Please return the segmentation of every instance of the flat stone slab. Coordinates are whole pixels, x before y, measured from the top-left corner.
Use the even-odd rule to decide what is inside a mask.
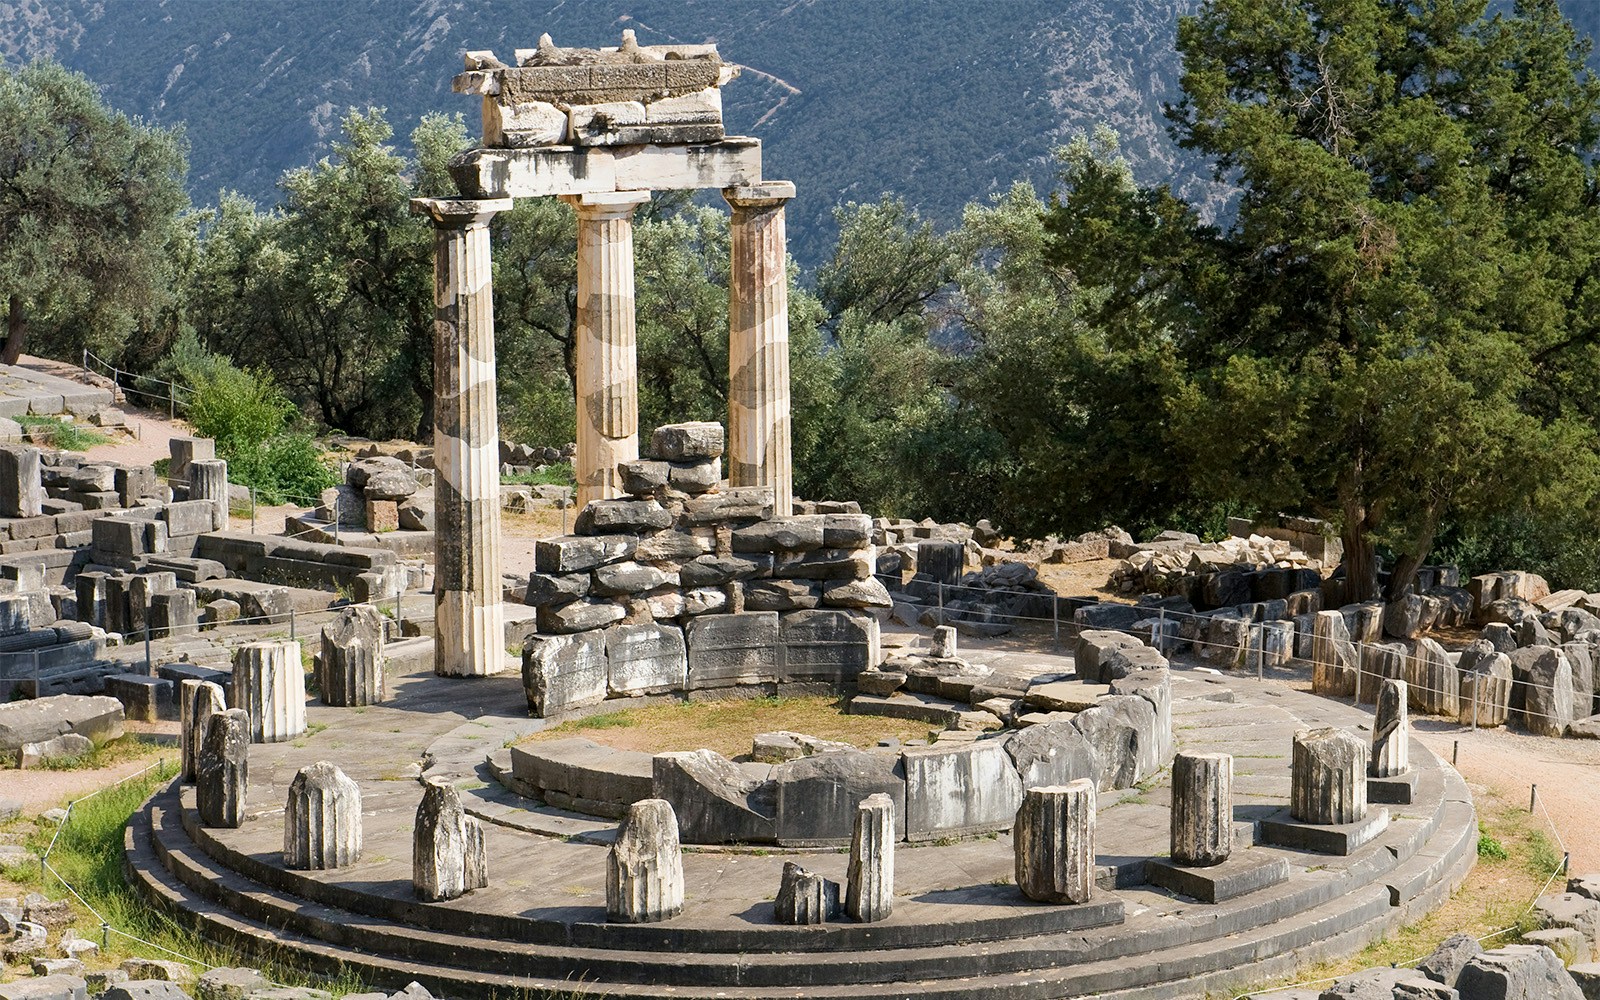
[[[1152,859],[1146,863],[1146,877],[1150,884],[1166,888],[1204,903],[1218,903],[1286,881],[1289,877],[1290,867],[1287,858],[1248,850],[1233,854],[1221,864],[1207,867],[1179,866],[1166,859]]]
[[[1025,704],[1030,707],[1051,711],[1079,712],[1094,706],[1100,698],[1111,694],[1111,685],[1075,680],[1059,680],[1030,687],[1024,697]]]
[[[112,696],[58,695],[50,697],[0,704],[0,752],[17,752],[24,743],[42,742],[66,733],[76,733],[97,741],[114,739],[123,735],[124,705]]]
[[[1369,803],[1404,805],[1411,804],[1415,796],[1418,779],[1418,772],[1412,768],[1406,774],[1382,778],[1368,778],[1368,799]]]
[[[1309,850],[1319,853],[1344,856],[1373,840],[1389,827],[1390,815],[1388,809],[1371,809],[1363,820],[1351,824],[1323,825],[1303,823],[1292,819],[1287,809],[1283,809],[1259,822],[1260,838],[1263,842],[1285,847]]]

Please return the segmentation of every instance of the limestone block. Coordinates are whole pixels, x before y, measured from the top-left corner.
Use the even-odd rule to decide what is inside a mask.
[[[196,766],[196,803],[201,822],[208,827],[237,828],[243,824],[248,781],[248,754],[251,720],[244,710],[234,708],[214,713],[210,718]]]
[[[1079,634],[1074,653],[1075,668],[1079,679],[1096,683],[1108,682],[1102,664],[1114,650],[1137,648],[1143,645],[1138,638],[1121,632],[1098,630],[1085,630]]]
[[[186,782],[196,781],[197,764],[202,742],[209,728],[209,720],[214,714],[226,710],[226,701],[222,686],[213,682],[187,678],[180,683],[180,737],[181,779]]]
[[[1137,696],[1148,702],[1153,712],[1153,727],[1150,731],[1150,746],[1155,754],[1154,761],[1156,767],[1164,766],[1171,761],[1176,745],[1172,721],[1172,695],[1170,670],[1163,668],[1140,670],[1110,682],[1110,693],[1119,696]]]
[[[1503,726],[1508,720],[1513,678],[1511,661],[1506,653],[1491,650],[1489,655],[1474,659],[1471,668],[1466,667],[1468,657],[1464,653],[1460,670],[1459,721],[1461,725],[1472,725],[1476,713],[1476,726]]]
[[[444,779],[431,779],[425,782],[413,825],[413,892],[418,898],[431,902],[453,899],[487,884],[486,856],[481,829],[473,830],[477,823],[465,815],[457,789]]]
[[[773,842],[776,831],[776,787],[764,774],[751,774],[763,764],[744,769],[713,750],[662,753],[654,756],[652,786],[654,797],[670,803],[676,817],[675,824],[688,842],[709,844],[726,843]]]
[[[798,611],[783,615],[780,621],[780,640],[784,649],[782,680],[828,680],[838,683],[851,682],[861,671],[877,664],[880,658],[880,628],[876,617],[861,611],[819,609]]]
[[[1368,763],[1368,749],[1366,743],[1350,733],[1331,728],[1297,731],[1293,742],[1290,813],[1293,818],[1302,823],[1335,825],[1354,823],[1364,818],[1367,812],[1366,775]]]
[[[1407,691],[1410,707],[1419,713],[1457,718],[1460,712],[1459,698],[1460,684],[1459,672],[1441,645],[1432,639],[1424,638],[1419,641],[1415,652],[1408,662]]]
[[[782,553],[788,554],[812,551],[823,547],[825,530],[825,517],[821,515],[794,515],[786,517],[778,517],[734,529],[732,536],[733,553],[744,554]]]
[[[1532,646],[1516,650],[1510,657],[1513,676],[1510,711],[1511,722],[1539,735],[1560,736],[1575,719],[1575,697],[1570,664],[1561,650],[1545,646]]]
[[[189,500],[209,500],[213,506],[213,531],[225,531],[229,525],[228,467],[226,461],[219,459],[193,459],[188,467]]]
[[[747,612],[733,615],[702,615],[691,620],[685,630],[688,653],[688,686],[690,690],[769,683],[779,680],[777,653],[779,634],[779,615],[769,612]]]
[[[1576,960],[1582,962],[1592,961],[1596,944],[1600,937],[1600,902],[1574,892],[1563,892],[1538,897],[1532,908],[1532,914],[1542,928],[1564,928],[1576,931],[1583,937],[1586,945]]]
[[[781,612],[816,609],[822,604],[822,591],[819,585],[808,581],[785,579],[753,580],[743,584],[746,611],[776,611]]]
[[[591,501],[579,514],[574,525],[574,535],[640,534],[668,528],[672,524],[673,516],[654,499],[611,499]]]
[[[124,706],[114,698],[104,696],[57,695],[43,698],[0,703],[0,753],[14,751],[29,742],[41,742],[63,733],[73,732],[101,742],[122,737],[125,718]]]
[[[1418,962],[1417,969],[1429,979],[1447,986],[1453,986],[1461,970],[1470,959],[1482,950],[1475,938],[1468,934],[1456,933],[1445,939],[1429,956]]]
[[[1583,1000],[1583,995],[1558,958],[1547,948],[1534,945],[1510,945],[1476,954],[1462,969],[1456,981],[1456,988],[1463,997],[1492,997],[1496,1000]]]
[[[607,920],[621,923],[646,923],[667,920],[681,913],[684,903],[684,881],[678,824],[671,803],[659,799],[645,799],[630,806],[607,857]]]
[[[718,586],[738,580],[747,580],[771,573],[774,561],[770,554],[746,553],[723,556],[710,554],[701,555],[682,565],[679,571],[680,581],[684,587]]]
[[[1078,780],[1064,786],[1048,786],[1029,790],[1022,799],[1013,834],[1016,884],[1026,897],[1040,902],[1061,903],[1084,903],[1091,898],[1096,876],[1095,853],[1096,788],[1089,780]]]
[[[1121,714],[1101,704],[1079,711],[1070,722],[1083,736],[1093,751],[1095,760],[1100,769],[1097,784],[1101,791],[1132,787],[1140,780],[1141,747],[1151,739],[1128,720],[1126,713]],[[1149,716],[1153,727],[1153,710]]]
[[[18,518],[39,516],[42,512],[43,492],[40,450],[32,446],[0,446],[0,517]]]
[[[607,695],[609,667],[607,658],[605,633],[597,631],[570,635],[528,637],[523,650],[523,682],[531,713],[536,717],[546,718],[602,701]]]
[[[779,764],[771,772],[776,791],[776,841],[783,846],[816,846],[849,844],[858,804],[870,795],[885,794],[893,801],[897,818],[905,816],[906,777],[898,755],[847,748],[819,753]],[[904,831],[903,818],[896,834]]]
[[[894,884],[895,810],[893,801],[886,795],[867,796],[858,806],[853,829],[847,875],[845,910],[852,919],[862,922],[880,921],[890,916],[893,909]]]
[[[611,695],[631,696],[682,691],[687,686],[688,660],[683,631],[675,626],[654,624],[616,625],[604,631],[607,669],[607,689]]]
[[[386,698],[385,679],[382,664],[382,655],[384,626],[382,616],[370,605],[354,605],[342,609],[334,620],[323,627],[321,634],[320,683],[324,703],[335,706],[361,706],[382,703]]]
[[[840,885],[802,867],[793,862],[785,862],[774,907],[775,917],[779,923],[790,925],[812,925],[824,923],[838,914],[840,906]]]
[[[639,594],[664,586],[676,586],[679,582],[678,572],[629,560],[625,560],[598,567],[593,571],[592,595],[603,597],[613,597]]]
[[[969,743],[941,744],[906,749],[902,755],[906,781],[906,839],[914,842],[1010,829],[1023,794],[1022,783],[1003,740],[995,739]]]
[[[948,586],[957,584],[965,570],[966,548],[961,542],[929,539],[918,542],[916,549],[916,574],[929,576],[932,582]],[[947,595],[947,600],[955,597],[954,593]]]
[[[189,589],[176,589],[151,595],[148,622],[152,638],[162,638],[197,634],[199,628],[198,602],[196,592]]]
[[[723,480],[721,460],[713,458],[692,462],[669,462],[669,485],[671,489],[690,495],[701,495],[716,487]]]
[[[1361,647],[1362,660],[1358,691],[1361,703],[1371,703],[1375,701],[1382,681],[1386,679],[1406,679],[1410,657],[1407,648],[1401,643],[1371,644]]]
[[[288,868],[306,870],[325,870],[345,867],[359,861],[362,844],[362,813],[360,788],[336,766],[326,761],[319,761],[300,769],[291,783],[285,807],[284,834],[284,861]]]
[[[367,531],[375,533],[384,533],[396,531],[400,529],[399,504],[393,500],[372,499],[368,497],[364,502],[364,524]]]
[[[1379,778],[1395,777],[1406,774],[1409,769],[1408,747],[1409,743],[1408,685],[1405,681],[1385,680],[1378,697],[1373,728],[1372,748],[1368,766],[1368,776]]]
[[[539,607],[537,613],[537,623],[539,631],[553,635],[565,635],[592,631],[622,620],[627,614],[620,604],[602,600],[583,600],[560,605]]]
[[[823,587],[822,598],[823,602],[831,607],[860,608],[891,607],[893,602],[884,584],[875,578],[870,578],[863,580],[850,580],[829,584]]]
[[[1175,864],[1201,867],[1215,865],[1227,860],[1231,853],[1234,839],[1232,790],[1233,780],[1233,757],[1228,754],[1206,753],[1182,753],[1175,757],[1172,768],[1170,835],[1171,858]]]
[[[560,536],[538,540],[535,545],[535,570],[540,573],[570,573],[588,571],[605,564],[629,558],[634,552],[639,540],[630,535],[622,534],[584,536],[580,535]]]
[[[720,458],[725,449],[725,434],[721,423],[706,421],[666,425],[656,428],[652,434],[647,452],[649,458],[662,461],[683,462]]]
[[[1086,779],[1098,782],[1101,769],[1093,747],[1070,720],[1028,726],[1006,737],[1005,745],[1025,789],[1065,785],[1075,780]]]
[[[291,640],[271,640],[246,644],[235,651],[232,692],[235,706],[249,713],[252,743],[286,742],[306,730],[304,672],[299,641]]]

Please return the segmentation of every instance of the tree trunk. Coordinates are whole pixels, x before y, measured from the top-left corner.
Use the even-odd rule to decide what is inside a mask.
[[[1390,579],[1388,598],[1394,600],[1404,595],[1413,584],[1418,570],[1425,562],[1431,548],[1438,522],[1437,505],[1429,507],[1425,514],[1421,530],[1411,552],[1398,558]]]
[[[7,335],[3,348],[0,348],[0,363],[8,365],[16,365],[22,353],[26,330],[26,321],[21,297],[14,294],[9,297],[7,321]]]
[[[1342,565],[1345,571],[1345,603],[1360,603],[1378,595],[1377,580],[1377,564],[1375,548],[1370,538],[1365,506],[1357,502],[1345,501],[1344,524],[1341,534],[1344,549]]]

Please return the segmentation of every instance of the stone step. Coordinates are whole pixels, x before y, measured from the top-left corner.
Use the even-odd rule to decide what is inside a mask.
[[[1395,904],[1392,886],[1375,883],[1336,895],[1330,904],[1270,921],[1250,933],[1233,933],[1223,941],[1163,942],[1161,933],[1143,938],[1158,961],[1140,963],[1121,958],[1079,962],[1051,969],[982,975],[974,974],[971,949],[946,950],[952,978],[895,982],[893,986],[819,985],[740,988],[739,995],[754,998],[780,997],[881,998],[887,995],[930,996],[960,1000],[995,998],[1018,1000],[1091,994],[1132,998],[1190,996],[1206,987],[1281,974],[1302,961],[1347,951],[1392,930],[1447,894],[1471,866],[1476,827],[1468,805],[1464,816],[1418,856],[1393,870],[1391,882],[1406,882],[1425,869],[1439,874],[1420,894]],[[140,884],[168,909],[187,913],[209,936],[259,950],[279,947],[292,950],[308,967],[331,971],[344,964],[370,983],[395,987],[414,978],[437,992],[476,998],[517,989],[569,991],[571,981],[530,979],[474,969],[470,971],[343,950],[278,927],[245,919],[226,911],[178,883],[155,862],[149,810],[136,816],[127,836],[129,864]],[[605,995],[633,997],[706,997],[727,995],[727,987],[634,985],[604,982]],[[329,930],[347,919],[332,910],[334,923],[312,907],[305,918]],[[668,966],[687,957],[667,951],[651,957]],[[747,961],[764,965],[784,956],[745,955]],[[1047,952],[1034,956],[1040,966],[1060,957]],[[853,956],[830,956],[829,963],[848,964]],[[284,902],[294,912],[305,908],[305,904],[291,899]],[[257,887],[250,895],[258,900],[272,895]],[[814,956],[799,956],[804,963],[816,964]],[[238,875],[215,873],[234,881]]]

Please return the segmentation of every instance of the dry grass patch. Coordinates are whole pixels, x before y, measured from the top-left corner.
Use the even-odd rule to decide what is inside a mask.
[[[1410,966],[1431,954],[1444,939],[1459,932],[1480,938],[1503,931],[1482,946],[1493,948],[1518,941],[1521,934],[1536,929],[1529,920],[1529,904],[1542,893],[1565,890],[1564,877],[1549,880],[1561,862],[1561,855],[1550,840],[1544,822],[1491,789],[1474,787],[1480,834],[1477,863],[1458,890],[1440,908],[1345,959],[1319,963],[1298,970],[1292,977],[1254,986],[1248,992],[1295,983],[1310,983],[1334,978],[1364,969],[1394,965]],[[1240,991],[1231,990],[1214,996],[1237,996]]]
[[[887,736],[901,740],[928,738],[927,724],[878,717],[846,714],[844,700],[830,696],[756,699],[664,704],[627,709],[566,722],[518,741],[525,743],[580,736],[614,748],[655,753],[708,748],[731,758],[749,757],[753,735],[778,730],[786,730],[869,748]]]

